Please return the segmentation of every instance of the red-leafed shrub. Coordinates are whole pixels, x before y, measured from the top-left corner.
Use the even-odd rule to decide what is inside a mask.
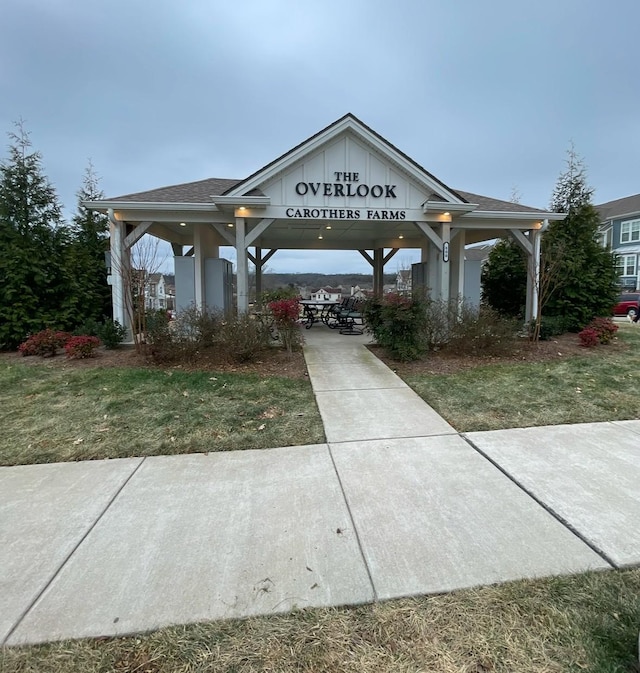
[[[595,318],[588,326],[589,329],[592,329],[597,333],[599,344],[607,344],[612,341],[619,327],[613,322],[611,318],[603,317],[599,318]]]
[[[299,317],[299,307],[298,300],[294,298],[290,299],[286,299],[276,300],[269,303],[268,306],[276,323],[296,322]]]
[[[290,298],[288,299],[280,299],[269,302],[268,306],[275,324],[279,338],[285,347],[288,353],[292,352],[293,348],[298,346],[301,342],[301,336],[298,324],[300,310],[297,298]]]
[[[73,358],[82,359],[92,357],[95,355],[94,350],[100,345],[100,341],[97,337],[91,336],[72,336],[67,342],[64,347],[68,358]]]
[[[599,342],[598,332],[594,329],[590,327],[587,327],[577,334],[580,340],[580,345],[584,347],[589,348],[597,346]]]
[[[43,357],[51,357],[55,356],[58,349],[64,347],[71,337],[70,333],[47,329],[32,335],[18,347],[19,352],[24,356],[39,355]]]

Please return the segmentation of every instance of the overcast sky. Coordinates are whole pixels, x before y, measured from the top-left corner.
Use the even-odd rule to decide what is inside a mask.
[[[387,0],[107,0],[3,0],[0,15],[0,129],[8,132],[17,118],[24,118],[35,149],[42,153],[44,168],[69,215],[89,157],[97,170],[106,197],[211,177],[244,178],[349,111],[451,187],[508,200],[516,187],[524,204],[546,208],[571,140],[585,161],[596,204],[640,192],[640,59],[637,48],[640,4],[637,0]],[[280,251],[268,262],[270,271],[370,272],[358,253],[310,253]],[[410,252],[400,253],[386,267],[387,272],[414,260]]]

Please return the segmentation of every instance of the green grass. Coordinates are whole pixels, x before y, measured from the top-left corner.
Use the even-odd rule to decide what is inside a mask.
[[[559,424],[634,419],[640,418],[640,329],[622,324],[618,338],[629,346],[628,350],[608,349],[606,345],[598,346],[594,357],[575,357],[549,362],[481,366],[453,374],[439,375],[411,375],[405,377],[406,382],[432,407],[460,432]]]
[[[525,581],[455,592],[445,595],[407,599],[350,608],[312,609],[280,615],[167,628],[150,634],[124,638],[72,641],[0,651],[1,673],[87,673],[133,671],[153,673],[242,673],[271,671],[281,673],[404,673],[422,671],[433,673],[555,673],[587,671],[591,673],[639,672],[637,661],[637,640],[640,621],[640,569]]]
[[[3,430],[0,440],[0,465],[11,465],[62,461],[262,448],[324,442],[324,431],[309,381],[233,373],[187,372],[126,368],[69,369],[47,364],[9,364],[2,362],[0,366],[0,424]]]

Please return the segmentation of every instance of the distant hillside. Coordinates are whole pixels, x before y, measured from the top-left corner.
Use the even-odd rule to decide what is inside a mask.
[[[373,283],[373,278],[371,274],[337,274],[303,273],[288,274],[282,273],[265,273],[262,277],[262,284],[264,289],[271,289],[290,286],[317,289],[324,286],[335,287],[342,287],[345,291],[353,286],[360,286],[361,288],[372,287]],[[384,274],[384,284],[391,284],[396,282],[396,274]]]

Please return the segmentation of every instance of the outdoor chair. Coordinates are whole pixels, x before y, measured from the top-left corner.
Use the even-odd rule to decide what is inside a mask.
[[[341,303],[331,308],[328,315],[327,325],[334,330],[344,326],[344,319],[349,312],[353,310],[356,300],[355,296],[349,296],[342,299]]]
[[[363,334],[364,319],[361,310],[364,300],[351,296],[339,306],[334,307],[331,317],[333,321],[328,323],[329,327],[339,330],[340,334],[351,335]]]

